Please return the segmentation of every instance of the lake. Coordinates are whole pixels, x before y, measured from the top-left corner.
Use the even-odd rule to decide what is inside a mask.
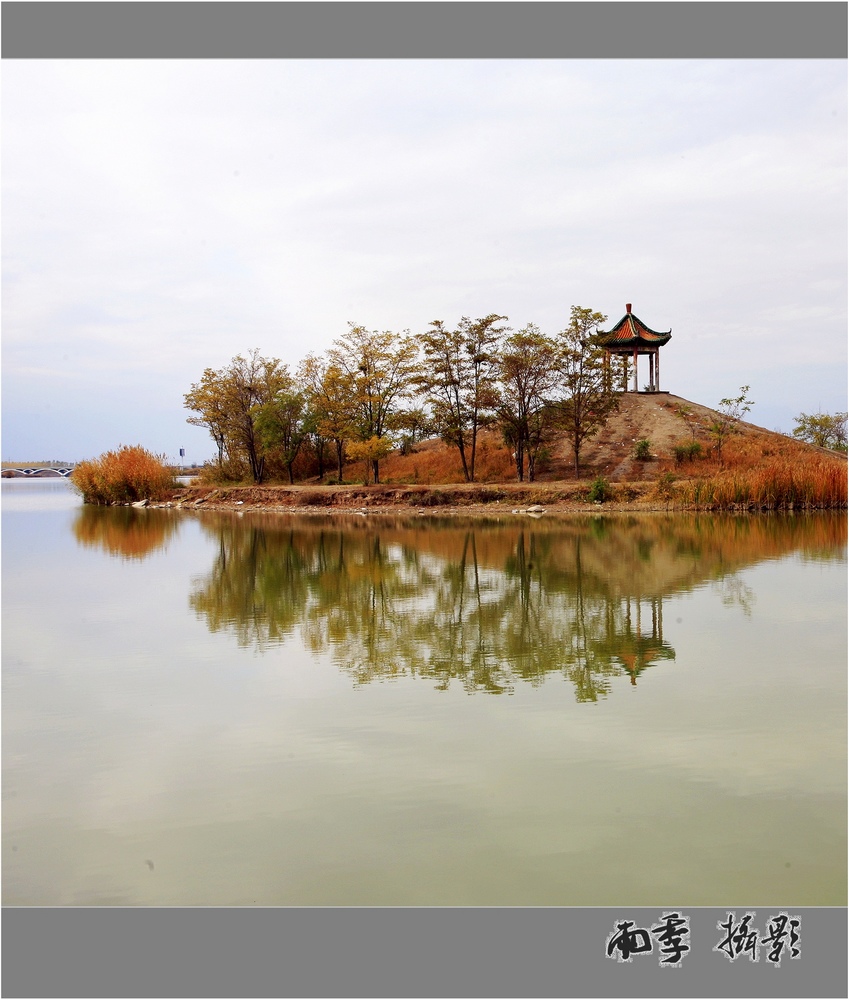
[[[845,514],[710,516],[677,515],[455,518],[408,515],[274,515],[84,507],[63,480],[2,482],[3,902],[7,905],[491,905],[616,906],[847,905],[847,524]]]

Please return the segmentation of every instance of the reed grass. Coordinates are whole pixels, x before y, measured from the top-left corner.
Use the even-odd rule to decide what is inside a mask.
[[[823,458],[809,458],[804,462],[774,461],[752,469],[734,468],[678,483],[678,499],[683,505],[704,509],[758,509],[765,510],[831,508],[845,508],[847,504],[847,463]]]
[[[106,452],[98,458],[78,463],[70,477],[72,485],[82,495],[84,502],[92,504],[119,504],[136,502],[143,499],[158,500],[165,498],[176,484],[163,456],[156,456],[140,446],[121,446],[118,450]]]

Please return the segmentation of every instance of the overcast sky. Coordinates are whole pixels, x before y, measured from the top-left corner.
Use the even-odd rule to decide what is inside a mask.
[[[526,60],[84,61],[4,60],[2,67],[2,459],[86,459],[121,444],[139,444],[173,458],[185,446],[188,463],[212,458],[215,447],[204,430],[188,426],[182,397],[203,372],[255,347],[294,366],[307,352],[321,352],[354,321],[371,329],[422,332],[432,320],[501,313],[515,330],[533,321],[551,335],[566,326],[571,305],[590,306],[617,322],[628,303],[650,328],[674,331],[660,361],[662,388],[710,407],[748,383],[754,423],[790,432],[796,413],[847,409],[847,81],[845,61],[777,60],[530,61]]]

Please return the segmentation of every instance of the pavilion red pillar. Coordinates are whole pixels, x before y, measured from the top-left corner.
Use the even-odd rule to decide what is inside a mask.
[[[634,370],[633,387],[633,392],[638,392],[638,353],[636,348],[634,348],[633,355]]]

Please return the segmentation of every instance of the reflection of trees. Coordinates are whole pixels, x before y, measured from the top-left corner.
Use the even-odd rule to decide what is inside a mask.
[[[72,526],[77,541],[82,545],[101,548],[112,554],[128,559],[142,559],[156,549],[164,545],[177,530],[179,522],[176,513],[164,510],[151,510],[128,507],[104,507],[84,505],[78,511]]]
[[[746,617],[751,617],[752,609],[756,599],[753,589],[746,584],[737,574],[728,574],[720,579],[715,586],[723,604],[728,607],[739,606],[744,613]]]
[[[298,631],[310,649],[327,652],[359,684],[407,675],[429,678],[441,690],[459,682],[467,691],[510,692],[519,680],[537,684],[556,672],[571,682],[580,701],[594,701],[608,694],[613,677],[628,675],[632,684],[647,667],[676,655],[663,638],[663,597],[712,581],[726,581],[745,609],[754,598],[734,585],[739,568],[811,544],[821,557],[847,536],[843,519],[824,519],[802,534],[794,518],[586,518],[532,523],[520,518],[498,523],[381,517],[365,521],[328,518],[281,519],[257,514],[249,523],[221,514],[203,522],[218,540],[218,553],[210,574],[196,585],[190,604],[213,630],[232,630],[242,644],[268,645]]]
[[[661,596],[650,597],[651,629],[646,635],[641,620],[642,597],[638,594],[622,596],[615,593],[620,587],[610,588],[610,579],[601,581],[586,569],[586,549],[592,550],[599,535],[592,524],[589,536],[574,536],[569,572],[552,571],[554,562],[543,540],[533,533],[523,534],[516,547],[516,556],[507,569],[518,581],[519,608],[519,629],[514,631],[510,648],[515,657],[517,673],[525,679],[538,683],[550,670],[557,670],[571,681],[579,701],[595,701],[609,691],[611,678],[627,672],[635,684],[637,674],[658,659],[674,659],[674,652],[662,639]],[[632,607],[637,618],[632,621]]]

